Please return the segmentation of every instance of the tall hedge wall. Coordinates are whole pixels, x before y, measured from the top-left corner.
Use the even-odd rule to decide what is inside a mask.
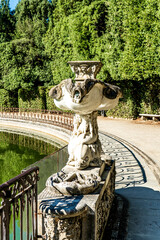
[[[111,83],[119,86],[122,90],[123,96],[120,100],[118,105],[113,109],[107,111],[107,116],[110,116],[124,118],[137,118],[140,112],[141,113],[156,114],[160,114],[160,82],[157,81],[157,84],[150,84],[150,81],[143,81],[126,80],[122,81],[111,81]]]
[[[43,87],[38,87],[37,89],[33,90],[29,90],[19,89],[18,94],[18,104],[20,109],[25,109],[25,110],[29,109],[36,110],[42,109],[46,109],[46,101],[45,88]]]
[[[6,107],[11,107],[10,99],[9,92],[8,91],[4,89],[0,89],[0,108],[1,110]]]

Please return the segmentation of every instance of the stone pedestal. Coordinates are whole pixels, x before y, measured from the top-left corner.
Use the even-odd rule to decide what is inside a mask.
[[[97,114],[97,110],[107,110],[116,106],[121,95],[120,88],[95,79],[102,65],[99,61],[76,61],[74,62],[69,62],[72,70],[76,74],[75,82],[71,79],[66,79],[51,89],[49,94],[54,100],[55,105],[64,110],[70,110],[75,113],[74,120],[74,129],[72,133],[68,147],[69,158],[66,165],[61,171],[50,176],[47,180],[46,187],[39,196],[39,227],[42,232],[38,234],[45,234],[45,239],[52,240],[98,240],[102,239],[114,196],[115,169],[114,162],[110,165],[105,156],[102,156],[102,150],[98,135]]]
[[[98,240],[102,239],[104,231],[106,226],[112,203],[114,196],[115,170],[115,165],[113,161],[109,166],[106,161],[100,183],[97,189],[93,193],[82,195],[65,195],[65,196],[55,189],[49,186],[44,189],[39,196],[39,234],[44,235],[47,240]]]

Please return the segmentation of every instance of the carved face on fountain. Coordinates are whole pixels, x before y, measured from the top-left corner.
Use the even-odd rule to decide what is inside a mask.
[[[80,62],[75,62],[79,64],[78,66],[73,64],[71,67],[76,74],[75,82],[71,79],[63,80],[60,84],[56,86],[51,89],[49,95],[53,98],[56,105],[60,108],[64,110],[71,110],[76,113],[83,114],[88,114],[94,111],[99,110],[107,110],[113,108],[117,105],[118,101],[121,96],[121,92],[119,87],[99,81],[94,78],[100,69],[101,65],[92,64],[96,62],[86,62],[88,63],[93,63],[89,65],[83,63],[79,65]],[[74,62],[70,62],[70,63],[76,63]]]

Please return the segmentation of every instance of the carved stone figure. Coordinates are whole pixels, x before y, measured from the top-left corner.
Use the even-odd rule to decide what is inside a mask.
[[[101,182],[97,190],[93,194],[77,195],[71,196],[61,195],[57,193],[55,197],[51,197],[50,193],[46,192],[46,188],[44,191],[45,195],[40,194],[40,198],[39,209],[42,214],[38,214],[38,216],[42,216],[43,220],[39,219],[38,224],[43,224],[44,228],[41,233],[45,239],[50,240],[84,240],[88,239],[95,240],[101,240],[103,236],[110,212],[112,204],[114,198],[115,176],[115,162],[112,162],[111,165],[106,168],[102,176]]]
[[[119,87],[109,84],[93,79],[84,79],[83,81],[79,81],[73,82],[72,79],[65,79],[67,80],[63,80],[60,84],[56,86],[51,89],[49,95],[53,98],[55,103],[58,108],[65,110],[71,110],[82,115],[89,114],[93,112],[93,111],[102,110],[106,110],[114,108],[118,103],[118,101],[121,96],[121,92]]]
[[[74,118],[74,129],[70,139],[69,146],[68,144],[69,159],[67,163],[69,165],[74,166],[78,169],[83,169],[89,166],[100,166],[100,157],[102,149],[101,148],[101,144],[98,137],[97,116],[97,112],[93,112],[93,113],[86,115],[82,115],[76,114]]]
[[[77,61],[75,62],[68,62],[71,66],[72,71],[74,71],[76,75],[75,81],[68,79],[64,80],[59,84],[51,89],[49,94],[54,100],[57,107],[64,110],[71,110],[75,112],[74,121],[74,129],[68,146],[69,158],[66,166],[58,173],[52,175],[47,181],[46,186],[55,188],[62,193],[67,194],[85,194],[94,191],[100,183],[103,166],[103,162],[101,159],[102,150],[98,135],[97,116],[97,110],[107,110],[113,108],[117,105],[118,101],[121,96],[121,92],[119,87],[105,83],[95,79],[98,72],[100,71],[102,64],[97,61]],[[82,169],[89,169],[89,171],[85,171]]]
[[[79,61],[77,62],[69,62],[72,70],[76,74],[75,81],[68,79],[64,80],[59,84],[50,90],[50,95],[54,100],[57,107],[66,110],[71,110],[75,112],[74,121],[74,129],[72,133],[68,147],[69,158],[65,167],[59,172],[54,174],[47,179],[46,183],[46,187],[39,196],[41,200],[39,208],[43,214],[44,221],[45,235],[46,239],[51,240],[78,240],[95,239],[100,240],[102,238],[109,214],[114,196],[115,164],[103,154],[98,134],[97,115],[97,111],[110,109],[116,106],[121,95],[121,91],[118,87],[96,80],[96,74],[100,71],[102,64],[97,61]],[[93,194],[88,194],[93,192]]]

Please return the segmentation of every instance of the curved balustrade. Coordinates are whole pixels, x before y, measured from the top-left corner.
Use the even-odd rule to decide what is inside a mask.
[[[69,113],[65,113],[60,111],[39,110],[35,110],[31,112],[31,109],[26,109],[10,108],[6,108],[0,111],[0,118],[11,119],[24,120],[36,122],[40,122],[52,124],[57,126],[71,130],[73,129],[73,114]]]

